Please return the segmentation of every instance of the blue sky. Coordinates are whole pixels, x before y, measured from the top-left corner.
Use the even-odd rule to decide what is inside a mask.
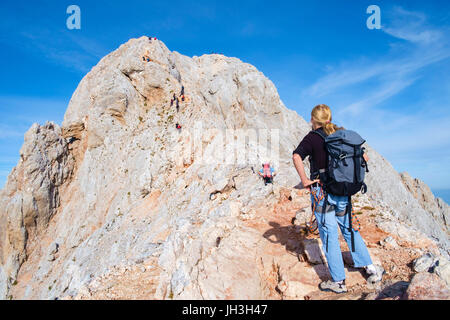
[[[61,123],[70,98],[83,76],[104,56],[131,38],[147,35],[163,40],[168,48],[189,56],[217,52],[236,57],[255,66],[274,82],[284,103],[308,120],[311,108],[318,103],[327,103],[334,111],[334,122],[357,131],[400,171],[406,171],[424,181],[435,190],[450,189],[450,171],[445,167],[450,161],[450,62],[450,1],[367,1],[361,0],[329,1],[129,1],[94,0],[88,1],[41,1],[1,1],[0,6],[0,64],[2,72],[0,79],[0,187],[4,184],[8,173],[17,162],[24,134],[33,122],[55,121]],[[67,30],[66,25],[66,9],[71,3],[81,7],[81,30]],[[368,30],[366,8],[373,3],[381,8],[381,30]]]

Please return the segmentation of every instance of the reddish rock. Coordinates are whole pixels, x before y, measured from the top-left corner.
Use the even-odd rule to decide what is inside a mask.
[[[410,300],[450,300],[450,291],[448,287],[444,281],[436,275],[431,273],[426,272],[422,272],[415,275],[412,280],[407,290],[406,294],[406,298]]]

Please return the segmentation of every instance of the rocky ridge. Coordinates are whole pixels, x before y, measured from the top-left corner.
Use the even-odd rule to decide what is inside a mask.
[[[53,123],[35,125],[26,133],[20,160],[0,194],[0,298],[27,299],[94,299],[98,298],[153,299],[324,299],[335,298],[317,291],[317,283],[327,276],[317,237],[302,232],[301,223],[308,216],[309,194],[294,188],[299,182],[291,160],[291,152],[310,129],[307,123],[295,112],[286,108],[280,99],[273,83],[254,67],[239,60],[221,55],[206,55],[190,58],[169,50],[161,41],[142,37],[131,40],[104,58],[83,78],[71,100],[61,127]],[[448,207],[432,197],[424,202],[382,156],[368,146],[370,159],[369,193],[354,198],[367,231],[362,231],[373,256],[390,271],[387,280],[378,287],[366,288],[364,275],[353,269],[347,256],[350,293],[342,297],[351,299],[403,297],[415,271],[407,265],[427,252],[432,252],[445,267],[448,256]],[[265,186],[255,173],[262,160],[268,157],[268,141],[262,129],[271,129],[279,138],[279,158],[275,165],[278,172],[274,185]],[[187,94],[178,112],[170,103],[173,94],[178,95],[183,85]],[[238,132],[254,128],[257,135],[240,142],[233,138]],[[217,161],[218,155],[239,157],[243,145],[247,161]],[[198,144],[192,131],[200,124],[205,130]],[[448,268],[442,268],[437,277],[426,281],[445,281]],[[142,55],[148,49],[151,61],[143,62]],[[449,288],[439,283],[443,296]],[[175,130],[175,123],[183,124],[182,131]],[[436,202],[438,207],[427,205]]]

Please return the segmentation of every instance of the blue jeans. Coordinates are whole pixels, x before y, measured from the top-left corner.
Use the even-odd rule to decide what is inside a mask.
[[[326,199],[323,199],[316,204],[316,208],[314,213],[317,221],[320,236],[327,261],[329,270],[333,281],[340,281],[345,279],[345,270],[339,241],[338,226],[350,250],[353,260],[355,269],[372,264],[371,258],[367,248],[359,232],[350,229],[350,218],[348,214],[341,216],[337,216],[335,212],[340,213],[346,209],[348,202],[348,197],[329,194],[327,195],[328,204],[335,210],[324,213],[322,213],[322,208]],[[315,191],[318,195],[322,192],[320,187],[311,187],[311,192]],[[355,252],[352,252],[351,237],[352,231],[354,236],[354,244]],[[314,204],[315,199],[311,193],[311,200]]]

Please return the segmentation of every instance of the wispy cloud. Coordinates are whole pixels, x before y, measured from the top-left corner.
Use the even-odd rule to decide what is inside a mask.
[[[408,11],[400,7],[396,7],[392,10],[394,15],[395,13],[396,19],[392,20],[389,26],[383,28],[382,30],[386,33],[394,37],[421,45],[436,44],[443,39],[444,34],[440,30],[429,28],[424,29],[427,23],[426,17],[423,13],[419,12]]]
[[[376,83],[368,90],[359,91],[358,96],[364,96],[356,101],[352,101],[345,107],[340,110],[341,114],[347,112],[354,114],[372,108],[397,94],[414,83],[420,76],[419,71],[424,68],[434,63],[441,61],[450,57],[450,45],[444,31],[426,24],[426,17],[423,13],[411,12],[396,6],[391,14],[393,16],[388,26],[381,28],[384,32],[398,40],[402,40],[405,42],[396,44],[391,52],[375,61],[370,61],[363,58],[355,62],[345,62],[318,80],[302,92],[302,97],[314,97],[318,98],[348,90],[353,90],[359,85],[372,81]]]
[[[7,8],[0,15],[0,28],[9,31],[3,33],[0,37],[0,42],[6,46],[13,47],[35,57],[40,57],[53,64],[63,66],[69,70],[84,74],[104,56],[109,51],[97,42],[85,37],[79,32],[66,30],[64,24],[56,25],[46,15],[39,15],[39,19],[36,19],[36,13],[30,11],[26,4],[22,4],[20,11],[20,15],[15,11],[8,12],[12,8]]]
[[[19,138],[23,137],[24,133],[23,131],[16,128],[17,127],[10,126],[3,124],[0,123],[0,140],[5,139],[15,138]]]
[[[340,116],[344,116],[348,114],[354,116],[368,110],[369,107],[375,106],[392,97],[400,92],[405,88],[409,86],[417,79],[412,77],[408,79],[401,77],[400,78],[383,83],[379,85],[376,91],[373,91],[363,98],[348,105],[338,110],[337,114]]]
[[[52,30],[42,30],[39,32],[33,31],[33,33],[27,32],[20,32],[23,42],[27,44],[25,47],[32,52],[36,52],[47,60],[55,64],[61,65],[71,70],[86,73],[108,52],[94,41],[87,39],[80,35],[72,35],[66,31]],[[56,38],[60,41],[55,41]]]
[[[441,63],[450,57],[450,48],[449,27],[445,25],[436,26],[429,24],[426,14],[406,10],[400,7],[395,7],[384,15],[382,30],[390,42],[390,50],[376,59],[361,58],[350,61],[344,61],[337,65],[328,67],[326,73],[302,92],[302,98],[306,101],[326,101],[330,99],[336,102],[332,106],[336,116],[347,126],[358,130],[376,150],[392,162],[396,169],[402,171],[407,169],[412,175],[420,177],[432,187],[448,187],[450,173],[445,172],[435,173],[445,159],[450,159],[450,122],[448,114],[449,100],[440,94],[420,93],[427,99],[414,100],[401,94],[405,92],[416,94],[406,89],[416,85],[419,90],[425,90],[420,86],[427,82],[428,89],[435,90],[428,80],[433,77],[428,70],[437,63]],[[450,86],[450,82],[445,79],[441,79],[438,87]],[[395,105],[399,101],[407,101],[408,105]]]
[[[398,171],[408,171],[412,176],[417,177],[423,180],[432,188],[449,188],[449,183],[450,176],[449,172],[443,169],[442,164],[450,162],[450,131],[444,129],[450,127],[450,117],[446,116],[439,118],[438,115],[430,116],[429,112],[424,111],[417,114],[407,115],[389,111],[382,113],[378,110],[371,113],[371,117],[366,119],[365,123],[367,127],[376,128],[376,130],[365,130],[365,137],[375,149],[388,159]]]

